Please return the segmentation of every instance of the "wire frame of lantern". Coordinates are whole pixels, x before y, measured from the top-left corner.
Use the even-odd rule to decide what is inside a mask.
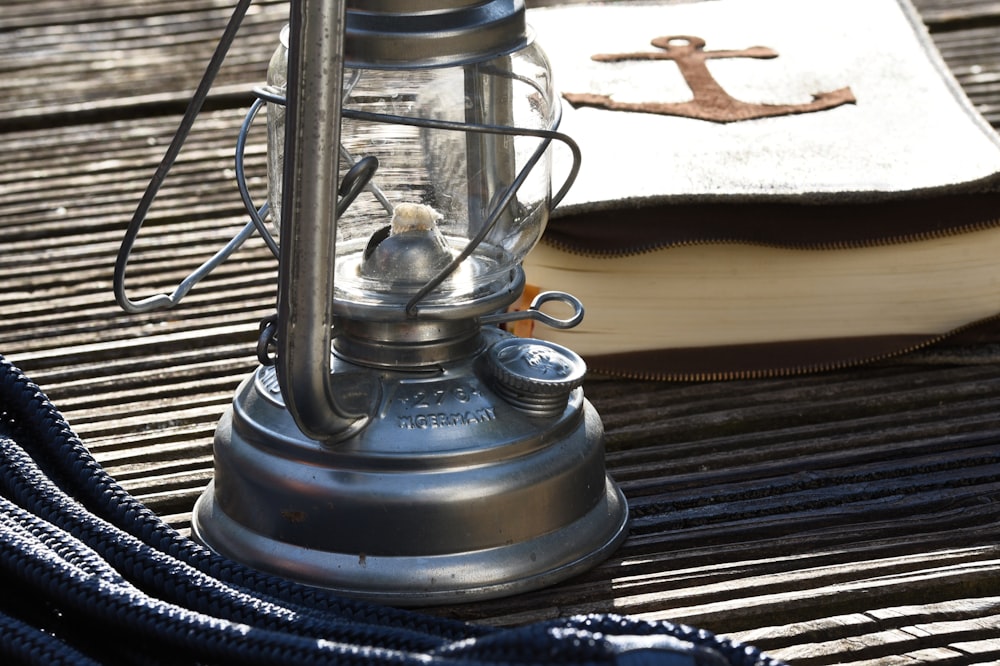
[[[561,113],[547,79],[521,75],[512,64],[519,63],[548,72],[542,52],[529,46],[512,57],[506,54],[484,62],[447,67],[425,67],[401,77],[397,69],[348,69],[345,74],[340,186],[338,192],[338,260],[344,258],[335,281],[339,293],[363,300],[376,293],[381,304],[389,293],[395,296],[391,307],[404,306],[407,316],[416,316],[421,301],[440,303],[475,297],[486,289],[503,289],[509,266],[518,263],[542,235],[549,210],[559,204],[575,180],[580,164],[580,151],[573,139],[557,131]],[[124,284],[129,256],[155,197],[178,156],[235,36],[250,0],[243,0],[237,7],[178,128],[127,229],[115,265],[115,295],[126,312],[142,312],[175,306],[193,287],[257,232],[276,258],[280,250],[273,232],[279,227],[283,161],[284,74],[286,41],[279,46],[269,67],[268,85],[253,89],[254,98],[237,135],[235,151],[236,184],[250,219],[228,243],[189,275],[170,294],[158,294],[134,301],[127,296]],[[447,258],[414,274],[367,277],[359,264],[389,232],[391,220],[399,202],[426,205],[447,241]],[[268,202],[256,204],[246,179],[245,152],[252,123],[265,105],[268,113]],[[572,157],[562,186],[550,197],[550,148],[553,141],[566,145]],[[494,316],[489,322],[530,316],[563,329],[577,324],[579,313],[567,321],[543,314],[536,303],[524,313]],[[533,127],[495,121],[512,119],[514,100],[533,110]],[[474,280],[457,280],[464,262],[478,253]],[[418,100],[414,80],[435,93]],[[362,193],[370,195],[370,201],[354,206]],[[513,86],[525,88],[523,95],[512,94]],[[497,105],[498,90],[505,99]],[[398,89],[405,80],[408,91]],[[379,156],[365,153],[374,148]]]
[[[509,67],[512,58],[505,56],[486,63],[413,71],[352,69],[345,76],[341,157],[343,173],[339,192],[336,284],[347,300],[373,298],[380,304],[397,296],[409,316],[415,316],[419,302],[428,298],[450,303],[496,288],[503,288],[507,273],[540,238],[549,210],[566,194],[578,169],[579,151],[571,139],[555,131],[559,118],[559,105],[551,105],[552,93],[532,78],[519,75]],[[268,104],[269,207],[275,226],[280,225],[284,124],[282,78],[274,73],[283,72],[282,47],[276,54],[269,77],[277,82],[255,90],[257,98],[240,133],[241,151],[250,124],[264,101]],[[513,82],[530,89],[521,103],[540,109],[534,120],[549,127],[498,124],[443,117],[456,110],[468,117],[483,120],[495,113],[497,101],[483,98],[469,103],[468,89],[510,88]],[[392,224],[439,228],[445,242],[438,257],[407,261],[397,256],[378,262],[379,244],[392,233]],[[549,146],[553,140],[567,144],[574,157],[572,170],[554,197],[549,198]],[[241,195],[259,231],[266,233],[267,225],[253,202],[239,167]],[[461,280],[463,262],[475,256],[472,279]],[[382,107],[423,111],[423,115],[406,115],[378,110]],[[505,115],[512,115],[513,94],[507,94]],[[368,202],[355,204],[362,192],[370,195]],[[274,252],[278,247],[273,238],[268,242]],[[409,92],[399,92],[402,85],[410,86]]]

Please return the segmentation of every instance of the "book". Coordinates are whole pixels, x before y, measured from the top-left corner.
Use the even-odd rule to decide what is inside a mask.
[[[548,56],[565,103],[560,129],[580,143],[583,160],[578,180],[552,215],[541,242],[524,261],[530,295],[541,290],[564,290],[580,298],[587,312],[581,325],[568,331],[535,325],[522,333],[562,343],[581,354],[592,372],[651,378],[700,379],[799,373],[858,364],[919,348],[1000,314],[1000,139],[972,106],[942,60],[914,8],[905,0],[720,0],[667,2],[661,0],[531,8],[527,17]]]

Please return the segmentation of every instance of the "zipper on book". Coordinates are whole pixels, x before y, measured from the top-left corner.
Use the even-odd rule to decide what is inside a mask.
[[[806,251],[830,251],[860,249],[929,241],[988,230],[1000,226],[1000,218],[993,218],[987,221],[968,223],[956,226],[882,238],[817,242],[775,242],[755,241],[737,237],[714,237],[710,238],[663,242],[609,249],[588,247],[562,239],[543,236],[540,242],[560,251],[579,256],[608,259],[628,257],[676,248],[706,245],[744,245]]]
[[[902,347],[895,351],[838,362],[822,363],[761,370],[735,371],[703,373],[633,373],[588,365],[588,371],[593,374],[614,379],[671,382],[689,382],[694,383],[770,379],[784,378],[808,374],[817,374],[861,367],[886,361],[920,351],[947,340],[964,332],[990,323],[1000,321],[1000,313],[962,326],[942,334],[937,335],[915,344]]]
[[[764,203],[722,197],[685,203],[656,204],[613,210],[585,210],[550,220],[541,241],[554,248],[580,255],[596,257],[628,256],[670,248],[702,244],[742,244],[801,250],[842,250],[916,242],[987,229],[1000,225],[1000,186],[999,182],[986,184],[987,191],[958,188],[915,196],[899,193],[886,194],[867,203],[851,203],[849,198],[816,194],[817,203],[805,204],[778,199]]]
[[[765,243],[736,238],[710,238],[649,244],[624,248],[598,250],[543,236],[541,242],[557,250],[580,256],[596,258],[619,258],[683,247],[706,245],[749,245],[808,251],[835,251],[930,241],[963,234],[989,230],[1000,226],[1000,217],[943,228],[868,240],[807,243]],[[698,373],[627,372],[588,363],[589,373],[611,378],[647,381],[695,382],[750,380],[787,377],[849,369],[886,361],[922,350],[977,327],[1000,321],[1000,312],[992,316],[977,320],[913,344],[903,346],[896,350],[835,362],[795,365],[779,368]],[[565,289],[571,293],[571,286]]]

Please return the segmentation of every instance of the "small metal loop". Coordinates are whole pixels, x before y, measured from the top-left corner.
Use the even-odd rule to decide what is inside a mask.
[[[276,357],[275,353],[276,345],[277,321],[277,315],[273,314],[262,319],[259,328],[259,335],[256,350],[258,361],[262,366],[268,367],[274,365]]]
[[[498,313],[481,317],[480,322],[485,325],[502,324],[530,319],[556,329],[564,330],[573,328],[582,322],[584,315],[584,308],[582,302],[574,296],[565,292],[557,291],[547,291],[539,294],[534,298],[527,309],[520,311]],[[541,305],[551,301],[559,301],[570,305],[574,311],[571,317],[565,318],[558,318],[541,311]]]
[[[582,322],[584,315],[584,307],[581,301],[569,293],[558,291],[549,291],[538,294],[529,306],[529,311],[536,313],[536,320],[558,329],[568,329],[573,328]],[[564,319],[557,318],[540,311],[540,306],[551,301],[560,301],[572,307],[574,311],[571,317]]]

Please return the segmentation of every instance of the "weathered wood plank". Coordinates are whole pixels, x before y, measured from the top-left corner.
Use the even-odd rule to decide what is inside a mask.
[[[164,3],[147,0],[143,2],[102,2],[65,11],[65,3],[21,3],[5,5],[0,27],[6,38],[0,42],[0,70],[3,94],[0,98],[0,125],[29,126],[70,122],[73,117],[124,116],[184,107],[199,79],[232,12],[232,3],[217,0],[210,3],[192,1]],[[249,14],[219,76],[216,96],[245,99],[250,86],[262,83],[280,28],[287,20],[287,2],[258,0]]]
[[[162,3],[149,0],[105,0],[67,11],[64,2],[52,9],[49,2],[6,4],[0,27],[9,37],[0,43],[0,126],[22,126],[46,120],[50,124],[103,114],[162,113],[185,103],[205,66],[233,6],[225,0]],[[996,120],[1000,91],[993,84],[1000,66],[997,50],[1000,38],[989,24],[997,14],[997,3],[942,0],[918,0],[917,5],[930,25],[946,60],[953,65],[974,102],[992,122]],[[258,0],[220,77],[216,95],[231,105],[246,104],[248,88],[261,82],[279,29],[287,20],[287,3],[277,0]],[[963,66],[962,53],[976,53],[976,63]]]
[[[934,28],[941,31],[950,29],[954,30],[956,25],[961,26],[979,23],[983,23],[996,25],[998,16],[1000,16],[1000,3],[990,0],[913,0],[913,4],[919,11],[923,19]]]
[[[955,650],[967,655],[970,662],[984,664],[993,664],[1000,663],[1000,639],[989,639],[969,641],[959,641],[950,645],[951,649]]]
[[[1000,598],[989,597],[981,599],[956,599],[941,603],[872,609],[865,612],[776,626],[762,627],[749,631],[730,634],[732,638],[767,649],[771,653],[799,664],[848,663],[867,666],[877,664],[908,664],[959,660],[968,664],[970,654],[949,647],[950,642],[961,640],[964,635],[986,636],[985,641],[995,640],[997,625],[996,611],[1000,608]],[[857,654],[861,645],[868,646],[868,655],[872,652],[872,642],[860,637],[891,631],[904,632],[914,639],[919,647],[912,649],[897,645],[885,646],[877,657],[865,657]],[[929,631],[918,628],[920,624],[927,617],[946,618],[954,624]],[[903,635],[902,641],[913,643]]]
[[[227,9],[231,10],[232,0],[175,0],[168,4],[146,0],[90,0],[84,5],[77,6],[58,0],[5,0],[5,13],[0,18],[0,30],[11,30],[17,27],[28,26],[45,27],[63,25],[74,25],[84,22],[103,22],[126,18],[143,18],[197,11],[204,11],[208,8]]]

